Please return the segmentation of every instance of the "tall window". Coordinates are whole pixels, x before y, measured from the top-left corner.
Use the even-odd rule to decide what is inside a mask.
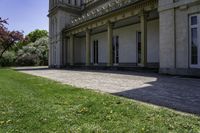
[[[200,67],[200,46],[199,42],[200,44],[200,39],[199,34],[200,36],[199,30],[200,32],[200,25],[199,27],[200,23],[200,15],[198,14],[190,16],[190,58],[191,66],[194,67]]]
[[[83,0],[80,0],[80,4],[82,7],[83,3],[84,5]]]
[[[68,0],[68,4],[71,4],[71,0]]]
[[[98,64],[99,63],[98,58],[98,40],[94,40],[93,45],[93,62],[94,64]]]
[[[113,39],[113,43],[112,41],[113,47],[113,64],[118,64],[119,62],[119,36],[114,36]]]
[[[75,7],[77,4],[77,0],[74,0]]]
[[[137,63],[140,64],[141,64],[142,56],[141,57],[142,53],[141,55],[142,50],[141,52],[142,48],[141,47],[141,32],[137,32]]]

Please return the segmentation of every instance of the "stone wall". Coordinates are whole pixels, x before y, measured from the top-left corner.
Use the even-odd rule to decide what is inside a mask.
[[[189,32],[189,16],[192,14],[199,13],[200,11],[200,1],[196,0],[181,0],[177,1],[169,0],[160,0],[159,2],[160,24],[160,72],[163,73],[171,74],[190,75],[195,75],[199,74],[200,69],[194,69],[190,67],[190,53]]]

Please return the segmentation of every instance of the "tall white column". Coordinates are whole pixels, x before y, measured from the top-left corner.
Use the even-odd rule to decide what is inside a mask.
[[[70,47],[69,45],[70,49],[70,66],[73,66],[74,64],[74,35],[72,33],[70,36],[70,45],[69,43]]]
[[[88,28],[86,31],[86,66],[89,66],[90,65],[91,55],[90,42],[91,42],[90,31]]]
[[[108,23],[107,27],[108,35],[108,41],[107,39],[108,43],[107,49],[108,53],[108,57],[107,66],[112,66],[113,64],[113,59],[112,52],[113,54],[112,42],[113,32],[113,28],[112,30],[113,24],[109,22]]]
[[[143,12],[140,17],[141,27],[141,63],[143,67],[146,67],[147,65],[147,14],[146,14]]]

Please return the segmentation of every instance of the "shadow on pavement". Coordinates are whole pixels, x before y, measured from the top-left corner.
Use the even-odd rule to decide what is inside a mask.
[[[124,91],[118,93],[114,93],[114,95],[116,95],[121,96],[140,101],[156,105],[165,107],[179,111],[189,113],[200,115],[200,80],[196,79],[188,79],[176,78],[170,77],[172,78],[158,78],[158,80],[154,82],[147,83],[145,83],[149,85],[146,87]]]

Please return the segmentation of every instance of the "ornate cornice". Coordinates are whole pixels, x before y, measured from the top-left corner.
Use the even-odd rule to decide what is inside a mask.
[[[140,0],[140,1],[134,4],[129,5],[125,7],[117,9],[117,10],[112,11],[105,14],[92,19],[86,21],[78,25],[70,27],[66,27],[64,31],[66,33],[70,33],[74,34],[79,33],[86,30],[86,28],[91,29],[105,25],[109,21],[112,23],[114,23],[121,20],[135,16],[141,14],[141,11],[150,11],[154,10],[158,8],[158,0]]]
[[[159,7],[158,10],[160,12],[167,10],[174,9],[172,8],[177,8],[183,6],[189,6],[193,5],[200,4],[200,1],[198,0],[177,0],[169,4],[165,5]]]
[[[61,10],[65,11],[69,13],[78,14],[76,15],[81,15],[81,7],[69,5],[70,4],[66,4],[62,2],[59,2],[55,5],[57,6],[55,6],[49,10],[49,12],[48,17],[49,17],[54,14],[59,10]]]

